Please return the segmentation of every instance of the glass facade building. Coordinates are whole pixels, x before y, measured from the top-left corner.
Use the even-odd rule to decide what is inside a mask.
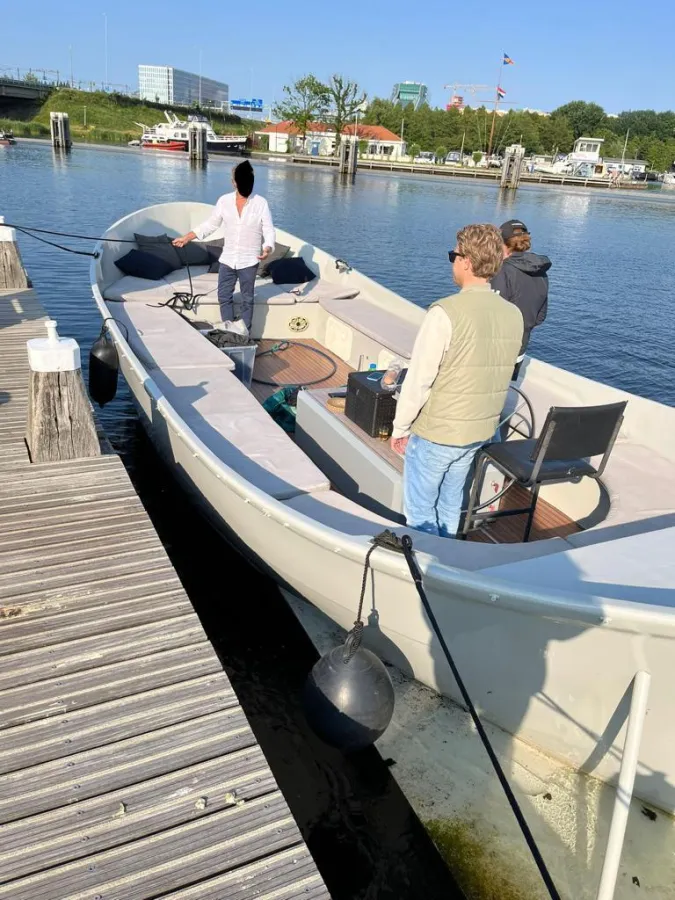
[[[416,111],[423,103],[428,102],[428,89],[425,84],[411,81],[406,81],[395,84],[392,93],[392,102],[405,107],[411,103]]]
[[[169,66],[139,65],[139,95],[140,99],[163,103],[189,106],[201,100],[202,105],[221,108],[229,102],[229,88],[226,84]]]

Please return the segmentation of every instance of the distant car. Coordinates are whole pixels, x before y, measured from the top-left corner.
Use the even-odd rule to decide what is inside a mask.
[[[447,154],[445,161],[447,163],[459,163],[461,160],[461,155],[459,151],[452,151]]]
[[[420,164],[435,164],[435,154],[427,151],[423,151],[414,158],[414,162]]]

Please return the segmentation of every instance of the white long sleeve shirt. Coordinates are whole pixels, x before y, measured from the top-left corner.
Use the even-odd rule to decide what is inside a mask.
[[[410,362],[397,404],[392,434],[393,439],[409,436],[413,424],[428,398],[444,357],[450,346],[452,335],[452,326],[448,316],[440,307],[432,307],[427,313],[416,338]]]
[[[257,264],[263,247],[269,247],[272,251],[275,246],[275,232],[269,207],[265,198],[254,193],[249,197],[240,217],[236,205],[236,193],[232,192],[221,196],[216,203],[214,211],[210,217],[194,229],[197,238],[202,241],[223,225],[224,245],[219,261],[234,269],[243,269]]]

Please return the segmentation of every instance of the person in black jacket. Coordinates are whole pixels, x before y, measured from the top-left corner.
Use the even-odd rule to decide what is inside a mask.
[[[518,220],[513,219],[504,223],[500,228],[504,245],[504,261],[500,270],[491,281],[492,289],[499,292],[502,297],[515,304],[523,314],[524,326],[523,340],[513,377],[515,381],[526,350],[532,329],[544,322],[547,314],[548,298],[548,280],[547,273],[552,264],[548,257],[530,252],[531,244],[531,236],[525,224]]]

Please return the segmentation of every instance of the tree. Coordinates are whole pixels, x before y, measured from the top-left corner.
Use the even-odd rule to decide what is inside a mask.
[[[473,162],[477,165],[482,159],[483,157],[483,153],[479,151],[474,151],[472,155]]]
[[[292,85],[283,87],[284,99],[274,107],[274,115],[293,124],[301,134],[304,143],[309,125],[316,120],[320,120],[326,116],[329,107],[330,97],[328,87],[311,74],[301,78]]]
[[[408,154],[413,160],[419,155],[420,151],[420,145],[416,143],[412,143],[408,148]]]
[[[574,143],[574,134],[567,118],[563,115],[556,114],[549,117],[542,117],[542,121],[539,124],[540,139],[544,150],[550,153],[557,151],[564,153],[571,151]]]
[[[594,131],[604,123],[605,113],[602,107],[595,103],[578,100],[566,104],[553,111],[552,116],[562,115],[567,119],[576,139],[582,136],[594,137]]]
[[[363,156],[367,153],[368,147],[368,141],[364,140],[360,140],[358,143],[358,153],[359,157]]]
[[[328,82],[327,89],[332,108],[332,115],[336,130],[335,153],[338,152],[344,126],[352,120],[358,110],[362,108],[366,100],[366,93],[361,91],[357,83],[350,80],[341,75],[333,74]]]
[[[437,161],[438,160],[444,161],[446,157],[448,152],[446,147],[440,144],[436,149],[435,153]]]

